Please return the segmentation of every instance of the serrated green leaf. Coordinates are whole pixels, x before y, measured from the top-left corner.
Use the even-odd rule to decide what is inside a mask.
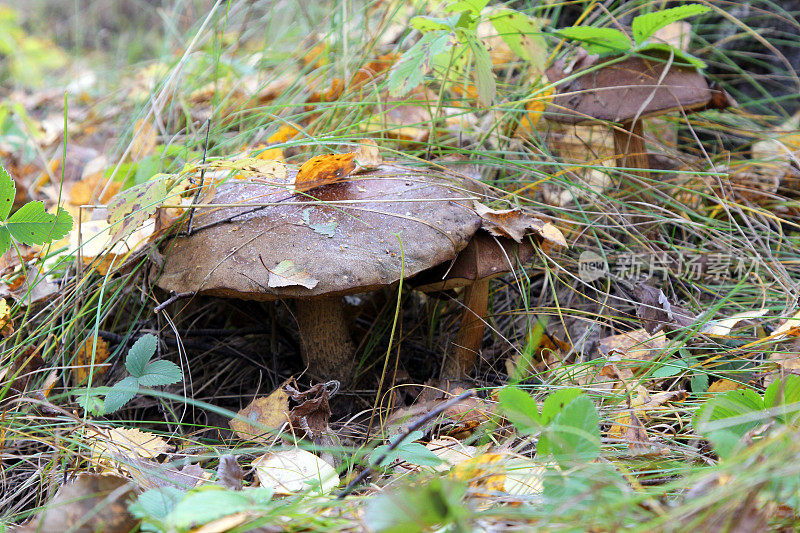
[[[562,468],[568,468],[573,465],[591,462],[596,459],[600,452],[599,416],[593,403],[587,396],[582,395],[570,402],[556,415],[552,422],[540,438],[537,447],[537,454],[542,456],[551,455]]]
[[[636,43],[641,44],[652,36],[655,32],[673,22],[710,11],[710,7],[699,4],[686,4],[680,6],[638,16],[633,19],[631,28]]]
[[[101,415],[105,412],[104,401],[99,397],[103,394],[94,389],[81,389],[73,391],[76,401],[80,407],[94,415]]]
[[[651,55],[647,52],[661,52],[667,54],[673,53],[673,63],[691,66],[700,69],[706,68],[707,64],[698,58],[692,55],[675,48],[670,45],[663,43],[646,43],[646,44],[636,48],[635,52],[645,55]],[[656,58],[662,60],[664,58]]]
[[[546,398],[542,408],[541,419],[541,424],[549,424],[555,417],[559,413],[571,402],[583,394],[581,390],[576,388],[568,388],[556,391],[552,393]]]
[[[8,216],[11,210],[15,196],[15,185],[13,179],[1,164],[0,167],[0,221],[5,220]]]
[[[416,16],[411,19],[409,23],[412,27],[423,33],[439,30],[449,31],[453,29],[455,24],[458,20],[458,16],[443,18],[439,18],[424,16]]]
[[[510,420],[517,430],[523,433],[533,433],[541,429],[541,419],[536,401],[527,393],[515,387],[506,386],[502,389],[498,396],[500,410],[504,416]]]
[[[269,488],[257,488],[239,491],[226,490],[218,487],[207,487],[190,492],[177,504],[167,518],[167,522],[175,528],[188,528],[194,525],[200,525],[236,513],[269,509],[272,492]]]
[[[563,28],[556,33],[567,39],[581,41],[585,44],[581,45],[589,52],[603,55],[618,52],[623,52],[631,49],[632,43],[626,34],[618,30],[611,28],[597,28],[589,26],[575,26],[568,28]]]
[[[152,216],[167,197],[167,181],[172,177],[165,175],[158,175],[148,181],[120,192],[112,198],[108,205],[107,222],[115,228],[113,238],[115,240],[126,236],[135,231],[138,227]]]
[[[65,237],[72,228],[73,221],[71,215],[62,208],[58,209],[57,215],[47,213],[42,202],[35,201],[25,204],[3,224],[12,238],[27,245],[38,245]],[[1,236],[0,244],[7,242],[7,236]],[[0,249],[4,253],[8,248]]]
[[[514,53],[523,59],[530,62],[538,72],[543,72],[547,57],[547,45],[541,33],[541,29],[537,20],[523,13],[512,10],[503,10],[489,18],[498,34]]]
[[[142,373],[138,378],[139,384],[147,387],[168,385],[182,381],[182,373],[180,369],[175,363],[165,360],[151,361],[144,369]]]
[[[136,518],[145,519],[155,519],[160,521],[166,518],[184,496],[186,492],[174,487],[161,487],[149,490],[141,494],[134,503],[129,506],[129,510]]]
[[[780,408],[781,413],[775,416],[782,422],[788,424],[796,424],[798,420],[798,414],[800,411],[800,376],[791,374],[781,379],[776,380],[764,391],[764,404],[767,409]]]
[[[488,0],[457,0],[447,5],[446,10],[453,12],[468,12],[474,16],[478,16],[488,3]]]
[[[750,389],[729,391],[715,396],[707,401],[703,406],[696,411],[692,419],[692,424],[695,429],[702,434],[708,434],[712,431],[723,430],[730,432],[740,437],[760,423],[756,416],[749,420],[725,423],[725,419],[738,417],[764,411],[764,401],[760,396]]]
[[[104,406],[106,413],[112,413],[118,410],[135,397],[139,390],[139,384],[137,378],[129,376],[112,386],[105,395]]]
[[[130,349],[126,357],[125,365],[129,373],[136,378],[141,377],[144,373],[145,368],[156,351],[158,342],[157,336],[150,334],[146,334],[138,339]]]
[[[484,44],[480,41],[474,35],[470,35],[468,42],[474,57],[475,63],[475,72],[474,77],[478,95],[478,99],[481,104],[487,107],[491,106],[496,93],[496,86],[490,55]]]
[[[448,32],[440,30],[427,33],[403,55],[401,59],[391,70],[388,79],[391,96],[401,96],[406,94],[411,90],[421,84],[425,75],[430,69],[433,58],[448,49],[452,44],[451,36]]]

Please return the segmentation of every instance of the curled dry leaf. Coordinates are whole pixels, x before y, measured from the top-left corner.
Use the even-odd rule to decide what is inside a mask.
[[[785,322],[778,327],[768,338],[772,340],[780,340],[789,337],[797,337],[800,333],[800,310],[791,317],[787,318]]]
[[[383,160],[376,142],[370,139],[359,141],[359,146],[356,152],[356,161],[362,168],[373,168],[382,164]]]
[[[741,322],[746,320],[750,320],[762,317],[768,312],[768,309],[761,309],[756,311],[748,311],[736,314],[728,318],[708,322],[701,328],[700,333],[712,336],[726,336],[730,334],[731,330]]]
[[[560,246],[567,247],[567,243],[562,233],[552,224],[516,209],[502,210],[495,210],[475,200],[474,205],[475,212],[483,219],[483,227],[492,235],[511,238],[517,242],[521,242],[524,236],[531,230],[543,240]]]
[[[261,486],[272,488],[276,495],[289,495],[306,491],[316,494],[327,494],[339,484],[339,478],[333,466],[312,453],[298,448],[293,448],[263,455],[253,461],[252,465],[255,469],[257,477]]]
[[[271,269],[269,269],[269,277],[268,286],[274,288],[278,287],[297,286],[301,286],[311,290],[318,284],[318,280],[314,278],[305,270],[299,267],[291,260],[283,260]]]
[[[308,160],[301,166],[295,179],[294,187],[297,192],[304,192],[320,186],[338,182],[344,179],[356,168],[355,160],[357,153],[347,153],[345,154],[328,154],[316,156]]]
[[[640,303],[636,313],[644,321],[647,332],[653,333],[657,330],[664,329],[671,330],[677,328],[690,327],[695,321],[695,317],[688,311],[677,305],[672,304],[662,290],[644,283],[639,283],[634,288],[634,295]]]
[[[447,434],[453,436],[466,436],[481,423],[489,419],[495,409],[485,400],[473,397],[468,397],[447,409],[438,417],[429,421],[421,430],[425,432],[437,424],[447,424]],[[457,394],[454,390],[453,394],[445,394],[437,398],[425,399],[407,407],[403,407],[393,411],[386,421],[386,433],[390,435],[400,434],[406,432],[409,426],[425,416],[432,410],[451,399]]]

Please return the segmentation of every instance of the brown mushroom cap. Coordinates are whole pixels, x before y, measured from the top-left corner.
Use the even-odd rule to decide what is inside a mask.
[[[622,60],[612,59],[593,66],[592,70],[560,86],[559,93],[548,104],[544,115],[547,119],[555,122],[573,124],[600,121],[626,123],[637,118],[663,114],[677,109],[690,110],[705,108],[717,91],[711,89],[705,77],[693,68],[637,57],[630,57]],[[548,70],[548,78],[555,80],[562,79],[565,75],[557,65]]]
[[[342,295],[373,290],[407,277],[454,258],[467,244],[480,225],[480,219],[471,208],[470,195],[454,181],[439,173],[385,165],[377,169],[342,182],[315,188],[306,194],[294,194],[282,188],[265,184],[235,181],[222,185],[215,194],[213,203],[242,205],[199,211],[194,218],[195,227],[203,228],[188,237],[176,237],[165,248],[165,262],[157,285],[166,290],[259,300],[272,300],[280,298],[311,298],[321,295]],[[270,271],[284,260],[291,260],[298,269],[306,271],[317,283],[311,288],[299,285],[270,287]],[[402,249],[395,234],[399,234],[402,241]],[[259,208],[264,202],[273,204]]]

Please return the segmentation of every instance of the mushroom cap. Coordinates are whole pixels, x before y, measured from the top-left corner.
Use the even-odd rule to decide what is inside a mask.
[[[704,76],[695,69],[638,57],[630,57],[619,61],[612,58],[607,66],[593,65],[594,69],[560,86],[559,93],[549,102],[544,117],[554,122],[574,124],[601,121],[624,123],[637,118],[663,114],[677,109],[692,110],[705,107],[715,95]],[[564,79],[563,65],[556,64],[546,73],[551,80]]]
[[[480,226],[481,220],[471,208],[473,196],[446,174],[381,164],[377,169],[299,194],[274,185],[239,181],[228,182],[217,189],[213,202],[238,206],[197,210],[194,220],[195,232],[190,236],[177,236],[163,245],[164,265],[157,284],[165,290],[258,300],[285,298],[309,298],[321,295],[341,295],[374,290],[454,258],[463,249]],[[277,266],[288,259],[301,274],[298,284],[270,283]]]
[[[529,239],[523,239],[520,244],[507,237],[493,237],[487,231],[479,230],[473,237],[466,248],[459,253],[455,261],[441,264],[425,271],[410,280],[413,287],[417,290],[424,292],[444,291],[471,284],[482,279],[490,279],[512,271],[519,265],[524,265],[535,255],[535,248]]]

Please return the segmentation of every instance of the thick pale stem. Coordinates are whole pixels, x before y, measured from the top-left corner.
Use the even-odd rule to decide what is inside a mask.
[[[628,122],[623,124],[621,129],[614,129],[614,138],[615,150],[617,157],[618,166],[636,169],[643,169],[638,171],[629,171],[630,174],[638,175],[645,179],[649,179],[650,175],[649,170],[649,161],[646,150],[644,138],[642,121],[638,120],[634,123]]]
[[[312,376],[322,381],[333,379],[340,381],[343,386],[349,385],[353,379],[354,365],[354,346],[350,338],[344,312],[344,307],[340,297],[322,297],[313,299],[296,300],[295,312],[301,338],[303,359]]]
[[[488,314],[489,279],[481,279],[466,287],[463,299],[464,309],[462,313],[460,328],[453,342],[452,348],[446,359],[442,377],[461,379],[474,369],[480,351],[485,328],[485,321]]]

